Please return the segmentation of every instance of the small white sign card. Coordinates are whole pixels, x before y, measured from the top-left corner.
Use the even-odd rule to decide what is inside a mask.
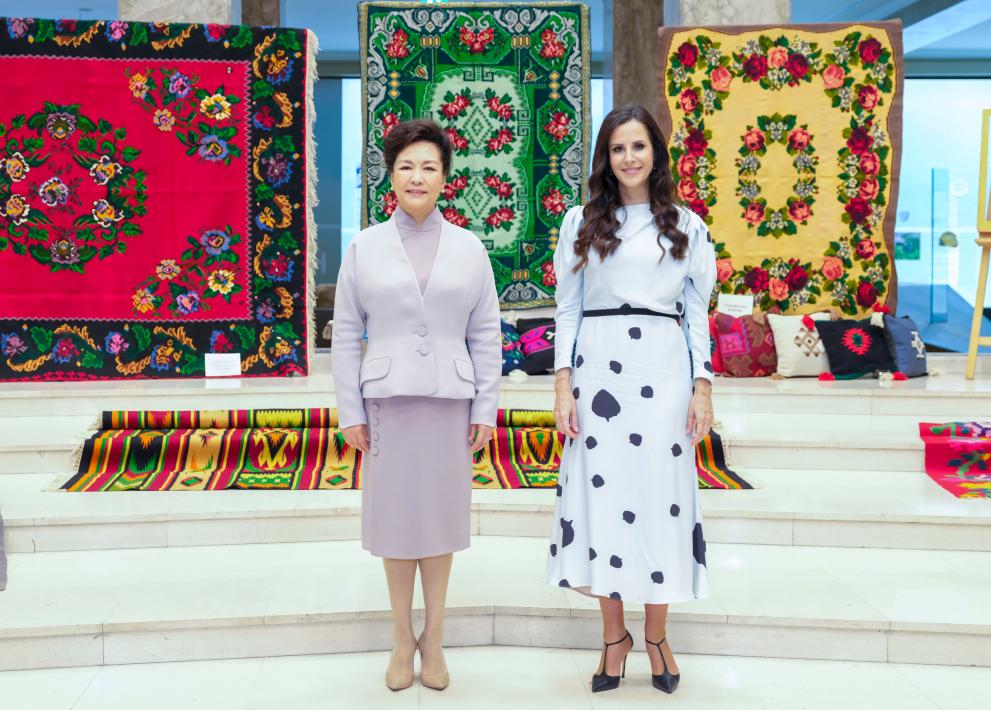
[[[241,375],[241,357],[240,353],[207,353],[205,356],[205,373],[206,377],[228,377]]]
[[[716,310],[721,313],[735,317],[740,317],[753,314],[753,294],[732,294],[720,293],[718,296],[717,306]]]

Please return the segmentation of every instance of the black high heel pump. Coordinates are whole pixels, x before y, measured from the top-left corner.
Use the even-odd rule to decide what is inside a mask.
[[[609,675],[605,672],[608,649],[610,646],[622,644],[628,639],[633,640],[630,634],[627,630],[625,634],[619,641],[613,642],[605,642],[602,654],[602,658],[601,662],[602,672],[594,674],[592,678],[592,692],[599,692],[616,689],[619,686],[621,677],[625,677],[626,656],[624,656],[620,676],[613,676]]]
[[[669,671],[660,646],[665,643],[666,637],[659,642],[652,642],[645,639],[646,643],[655,646],[657,649],[664,667],[662,674],[652,674],[652,683],[654,687],[668,694],[674,693],[678,686],[680,679],[680,674],[673,674]]]

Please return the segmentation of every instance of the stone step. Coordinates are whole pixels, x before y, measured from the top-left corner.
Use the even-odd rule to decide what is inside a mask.
[[[387,591],[380,561],[362,550],[356,541],[148,549],[10,555],[10,581],[0,606],[0,670],[386,650],[392,646],[392,632]],[[713,597],[673,607],[668,630],[676,652],[808,659],[991,666],[991,606],[986,603],[991,582],[991,553],[711,544],[707,553]],[[601,646],[601,626],[596,599],[543,583],[547,544],[543,539],[478,536],[468,551],[457,554],[449,592],[446,640],[449,646],[498,645],[595,649]],[[628,604],[630,629],[640,627],[641,608]],[[423,606],[418,591],[414,605]]]
[[[5,522],[5,545],[8,552],[31,552],[345,540],[360,539],[360,493],[356,491],[243,491],[76,494],[44,490],[52,478],[47,474],[0,474],[0,499]],[[955,499],[923,474],[839,470],[794,472],[774,469],[749,469],[739,471],[756,489],[733,491],[700,491],[709,541],[756,544],[991,551],[991,511],[979,501]],[[547,537],[553,525],[554,490],[473,491],[473,534]]]

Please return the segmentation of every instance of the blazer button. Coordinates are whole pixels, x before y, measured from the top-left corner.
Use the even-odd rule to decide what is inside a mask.
[[[426,336],[428,332],[427,328],[424,326],[420,326],[417,331],[417,334],[422,337]]]
[[[372,435],[373,442],[374,441],[378,441],[380,437],[379,433],[378,432],[374,432]]]
[[[375,456],[379,455],[379,448],[376,446],[372,448],[372,452],[373,456]]]
[[[371,424],[374,426],[379,426],[379,420],[377,417],[373,417]]]
[[[427,346],[422,346],[416,351],[422,356],[426,356],[430,354],[430,348]]]
[[[373,403],[372,404],[372,410],[374,411],[378,411],[380,407],[379,403],[375,402]]]

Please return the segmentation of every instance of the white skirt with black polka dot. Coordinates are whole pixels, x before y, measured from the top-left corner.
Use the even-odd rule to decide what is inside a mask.
[[[694,455],[686,429],[692,387],[690,358],[684,332],[673,318],[639,315],[619,315],[584,319],[577,341],[571,379],[578,410],[579,436],[565,444],[545,581],[592,595],[641,603],[662,604],[709,596],[705,552]]]

